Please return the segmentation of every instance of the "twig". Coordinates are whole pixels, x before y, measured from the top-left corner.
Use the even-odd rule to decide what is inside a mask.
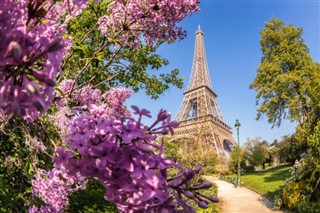
[[[124,72],[122,71],[120,72],[119,72],[111,76],[105,80],[104,80],[97,84],[92,87],[95,88],[106,82],[110,81],[122,73]]]

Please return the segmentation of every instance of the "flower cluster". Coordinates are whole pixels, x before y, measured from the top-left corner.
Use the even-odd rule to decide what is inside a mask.
[[[25,142],[27,146],[31,148],[30,149],[34,151],[43,153],[44,152],[48,149],[47,148],[43,143],[43,142],[36,137],[32,138],[27,138]]]
[[[72,111],[68,106],[66,106],[59,108],[59,112],[58,110],[54,115],[51,115],[52,120],[53,118],[53,124],[60,130],[60,134],[63,138],[66,134],[68,129],[68,125],[72,122],[72,118],[74,117],[74,113]]]
[[[102,33],[109,37],[115,32],[120,34],[119,38],[121,41],[121,45],[138,48],[142,37],[148,46],[160,41],[172,41],[184,38],[186,34],[184,30],[183,30],[175,25],[185,17],[190,14],[199,10],[199,0],[145,0],[141,1],[133,0],[116,0],[109,4],[108,9],[111,12],[101,17],[98,22]]]
[[[208,201],[214,202],[218,202],[218,199],[216,197],[204,195],[197,191],[197,190],[206,189],[210,188],[213,184],[209,182],[205,182],[199,185],[187,187],[185,186],[192,185],[193,177],[200,172],[201,168],[202,167],[197,167],[196,169],[192,169],[187,171],[183,171],[179,174],[171,179],[168,183],[169,187],[173,188],[172,193],[175,199],[176,199],[180,206],[182,206],[186,213],[187,212],[193,212],[195,211],[192,206],[188,205],[185,204],[189,203],[180,195],[182,194],[186,197],[193,200],[196,203],[202,208],[207,208],[208,206]]]
[[[74,120],[66,137],[67,147],[63,147],[57,150],[56,155],[54,159],[56,168],[66,170],[69,176],[80,175],[83,177],[97,179],[107,190],[105,199],[115,203],[120,212],[180,212],[179,208],[183,208],[185,212],[195,212],[195,210],[188,202],[186,198],[193,199],[201,207],[205,208],[208,204],[206,200],[216,201],[216,198],[207,197],[198,193],[192,193],[195,189],[208,188],[212,185],[207,183],[197,186],[192,186],[192,179],[200,169],[185,171],[180,166],[164,156],[164,149],[163,144],[157,142],[156,138],[158,134],[164,134],[173,133],[173,128],[177,127],[178,123],[171,120],[170,114],[163,110],[160,111],[155,122],[149,126],[142,124],[141,120],[143,116],[150,117],[149,111],[133,106],[134,112],[138,117],[137,120],[131,117],[118,119],[117,116],[111,116],[107,119],[95,114],[82,115]],[[181,171],[179,175],[168,180],[167,171],[168,167],[175,167]]]
[[[32,183],[32,191],[33,195],[37,197],[42,199],[48,206],[41,206],[39,209],[35,207],[31,207],[28,212],[61,212],[68,203],[68,199],[67,196],[71,193],[79,189],[85,189],[86,185],[86,181],[78,175],[70,176],[61,169],[55,168],[48,172],[39,169]]]
[[[40,206],[39,208],[35,206],[32,207],[28,209],[28,213],[58,213],[58,211],[53,208],[49,206],[42,206],[44,205]]]
[[[111,88],[109,91],[102,93],[102,91],[98,89],[93,89],[90,85],[80,88],[72,89],[75,80],[66,79],[61,82],[59,86],[59,90],[65,94],[64,97],[59,93],[54,94],[57,100],[55,104],[59,107],[59,111],[53,116],[55,126],[56,125],[62,132],[64,136],[67,131],[68,125],[72,123],[73,118],[81,114],[91,113],[102,118],[108,118],[112,115],[118,117],[127,117],[131,115],[131,113],[123,104],[125,100],[131,96],[131,91],[126,88]],[[67,103],[71,103],[71,109]],[[69,96],[69,92],[72,90],[72,92]]]
[[[124,103],[124,101],[130,97],[132,92],[128,89],[119,87],[121,88],[112,88],[108,91],[102,94],[100,98],[101,98],[100,104],[97,103],[88,105],[88,108],[91,114],[93,114],[102,118],[108,119],[111,115],[112,116],[119,118],[123,118],[131,116],[131,113],[126,107],[123,103]]]
[[[14,114],[23,117],[28,120],[32,120],[39,115],[39,112],[43,113],[51,105],[56,76],[61,70],[62,61],[68,53],[72,43],[69,38],[64,39],[63,35],[66,31],[66,25],[61,23],[60,18],[67,13],[69,19],[78,13],[85,5],[88,1],[72,1],[66,0],[62,2],[57,2],[52,0],[46,1],[35,1],[23,0],[19,1],[11,0],[5,0],[1,2],[0,15],[0,81],[0,109],[5,115]],[[68,4],[69,11],[58,9]]]

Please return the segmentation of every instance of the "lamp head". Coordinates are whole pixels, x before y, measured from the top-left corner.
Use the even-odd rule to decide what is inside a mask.
[[[239,129],[241,125],[238,119],[236,119],[236,121],[235,125],[234,125],[236,129]]]

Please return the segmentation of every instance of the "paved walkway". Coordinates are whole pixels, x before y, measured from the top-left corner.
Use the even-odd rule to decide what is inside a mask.
[[[279,213],[284,211],[272,211],[273,203],[266,198],[255,192],[244,187],[235,188],[233,184],[221,180],[217,180],[210,176],[206,176],[207,179],[217,184],[219,188],[218,189],[218,195],[221,213]]]

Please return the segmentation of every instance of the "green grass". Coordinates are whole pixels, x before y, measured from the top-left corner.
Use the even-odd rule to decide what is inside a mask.
[[[243,185],[256,191],[272,199],[273,199],[275,194],[280,191],[281,187],[282,186],[283,186],[285,180],[290,177],[290,173],[289,170],[292,166],[281,166],[273,168],[263,171],[256,172],[253,174],[246,174],[241,176],[241,182],[243,182]],[[236,177],[236,175],[233,175],[229,177]]]

